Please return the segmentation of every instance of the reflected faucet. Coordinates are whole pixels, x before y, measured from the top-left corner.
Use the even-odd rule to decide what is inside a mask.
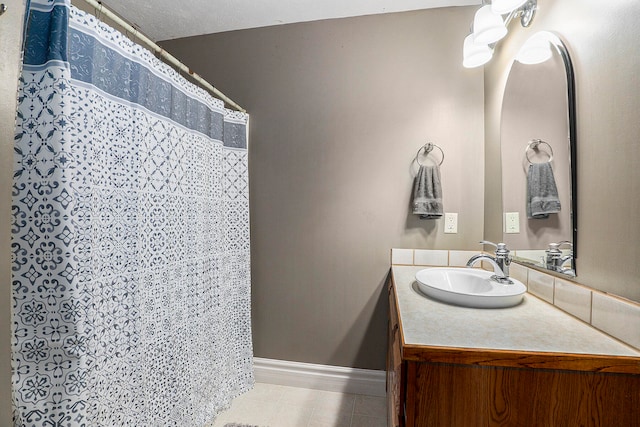
[[[509,266],[511,262],[511,259],[509,255],[510,252],[505,243],[496,244],[488,241],[480,241],[481,244],[489,244],[496,247],[495,257],[485,254],[478,254],[471,257],[467,263],[467,267],[472,267],[477,261],[481,260],[489,262],[492,266],[495,274],[491,278],[491,279],[503,284],[513,284],[513,281],[509,277]]]
[[[547,250],[545,251],[546,259],[545,263],[547,269],[554,271],[560,272],[564,272],[568,269],[563,269],[563,264],[572,259],[572,253],[567,254],[569,255],[564,255],[560,248],[563,244],[568,244],[570,248],[574,247],[570,241],[562,241],[557,243],[550,243]],[[572,266],[569,270],[573,268]]]

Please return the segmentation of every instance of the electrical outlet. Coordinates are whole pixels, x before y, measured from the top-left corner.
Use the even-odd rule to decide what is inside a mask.
[[[445,218],[444,233],[451,234],[456,234],[458,231],[458,214],[456,213],[445,213]]]
[[[520,233],[519,220],[519,212],[506,212],[505,215],[505,233],[511,234]]]

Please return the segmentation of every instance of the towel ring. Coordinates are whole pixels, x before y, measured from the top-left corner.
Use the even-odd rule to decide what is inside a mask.
[[[530,149],[536,151],[538,151],[540,143],[541,144],[545,144],[549,149],[551,154],[547,153],[549,156],[549,158],[547,162],[551,162],[553,159],[554,154],[551,145],[545,141],[540,139],[532,139],[528,144],[526,148],[525,149],[525,156],[529,164],[533,164],[533,163],[530,159],[528,153]]]
[[[444,160],[444,153],[442,149],[442,148],[435,144],[430,142],[428,142],[418,150],[415,160],[418,164],[420,166],[424,166],[420,161],[419,159],[421,151],[424,150],[425,154],[426,155],[427,155],[432,151],[434,147],[440,150],[441,154],[441,159],[438,165],[438,166],[442,165],[442,164]]]

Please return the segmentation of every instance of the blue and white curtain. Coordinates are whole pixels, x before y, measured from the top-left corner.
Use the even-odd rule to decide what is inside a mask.
[[[14,418],[16,426],[202,426],[253,384],[250,309],[249,215],[247,153],[247,115],[226,110],[222,103],[188,82],[146,50],[109,27],[70,5],[68,0],[31,0],[24,54],[24,68],[20,83],[15,144],[15,173],[13,193],[13,368]]]

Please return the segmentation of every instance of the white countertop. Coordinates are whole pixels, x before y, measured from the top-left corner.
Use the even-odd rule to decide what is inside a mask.
[[[415,282],[415,274],[426,267],[404,266],[393,265],[392,270],[396,291],[405,344],[449,347],[561,353],[640,357],[639,352],[528,293],[520,305],[503,309],[480,309],[460,307],[443,303],[426,296],[419,291]]]

